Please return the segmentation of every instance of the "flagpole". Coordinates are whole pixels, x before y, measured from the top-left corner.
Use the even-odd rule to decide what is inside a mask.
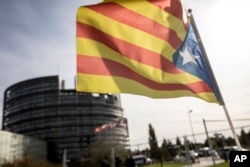
[[[190,17],[190,21],[193,27],[194,33],[195,35],[201,50],[205,62],[204,62],[207,67],[209,73],[209,77],[211,78],[213,86],[215,90],[216,97],[218,98],[218,102],[219,101],[221,106],[223,106],[223,109],[224,111],[228,122],[231,130],[233,134],[237,147],[241,150],[242,148],[237,135],[235,131],[235,129],[232,122],[227,108],[224,101],[214,74],[212,69],[207,55],[203,44],[198,30],[193,16],[192,14],[192,10],[190,9],[188,9],[189,17]]]

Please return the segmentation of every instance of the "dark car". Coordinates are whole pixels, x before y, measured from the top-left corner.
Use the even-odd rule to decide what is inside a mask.
[[[223,147],[223,148],[218,150],[218,151],[220,158],[226,161],[228,161],[230,157],[230,151],[238,151],[237,146],[226,146],[228,147]]]

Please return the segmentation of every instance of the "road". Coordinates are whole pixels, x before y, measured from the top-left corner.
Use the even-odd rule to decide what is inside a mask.
[[[206,167],[214,164],[213,159],[212,161],[212,157],[201,157],[203,158],[199,158],[199,162],[197,162],[193,164],[188,164],[182,167]],[[216,167],[216,163],[217,164],[224,162],[225,161],[219,158],[215,158],[215,166]]]

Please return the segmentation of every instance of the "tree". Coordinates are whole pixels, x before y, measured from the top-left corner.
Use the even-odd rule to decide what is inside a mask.
[[[149,126],[149,144],[151,149],[154,148],[158,148],[157,138],[156,137],[154,129],[150,123]]]
[[[241,143],[243,147],[247,147],[248,145],[248,136],[245,132],[244,129],[241,129],[240,143]]]
[[[168,146],[167,140],[165,138],[163,139],[162,148],[167,148]]]
[[[172,160],[172,157],[170,153],[169,149],[171,146],[171,142],[170,141],[168,142],[164,137],[161,149],[162,151],[161,150],[162,157],[166,160]]]
[[[118,145],[113,145],[105,143],[101,141],[94,141],[96,142],[92,142],[88,147],[88,151],[89,149],[90,156],[86,162],[81,166],[88,166],[95,167],[99,167],[102,161],[105,156],[108,158],[109,163],[111,163],[112,162],[111,157],[111,148],[114,148],[115,150],[116,155],[124,162],[127,156],[127,151],[122,147]]]
[[[250,129],[246,135],[249,140],[250,140]],[[250,147],[250,143],[248,142],[247,148],[249,148]]]
[[[176,141],[176,145],[178,146],[182,146],[180,138],[177,136]]]
[[[218,147],[218,143],[216,139],[217,138],[211,137],[209,137],[209,139],[212,145],[213,149],[217,149]],[[205,147],[210,147],[209,143],[208,138],[206,138],[204,144]]]
[[[222,147],[226,146],[225,139],[224,135],[220,133],[216,133],[214,134],[216,141],[218,149],[219,148],[224,148]]]
[[[235,146],[236,144],[235,139],[231,137],[228,137],[226,140],[227,147],[228,146]]]
[[[159,157],[159,152],[158,148],[157,137],[156,137],[154,129],[150,123],[149,126],[149,139],[150,153],[152,158],[154,158],[158,159]]]
[[[169,158],[173,159],[176,155],[176,151],[177,153],[179,149],[181,149],[172,144],[173,143],[169,140],[167,140],[166,143],[166,147],[171,157]]]

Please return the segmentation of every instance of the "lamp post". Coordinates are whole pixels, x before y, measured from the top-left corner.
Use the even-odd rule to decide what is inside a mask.
[[[206,122],[204,118],[203,121],[203,122],[206,134],[209,146],[212,156],[213,166],[215,167],[216,165],[214,156],[213,151],[213,146],[209,137],[206,125]]]
[[[192,112],[192,110],[189,110],[188,113],[189,121],[190,125],[193,138],[193,139],[195,146],[195,150],[198,151],[196,148],[196,141],[195,137],[192,123],[191,118],[191,116],[190,116]]]
[[[195,152],[198,153],[198,150],[196,141],[195,137],[192,123],[191,118],[191,116],[192,110],[190,110],[188,111],[189,121],[190,125],[192,134],[195,147]],[[200,162],[199,158],[198,157],[198,162]]]

